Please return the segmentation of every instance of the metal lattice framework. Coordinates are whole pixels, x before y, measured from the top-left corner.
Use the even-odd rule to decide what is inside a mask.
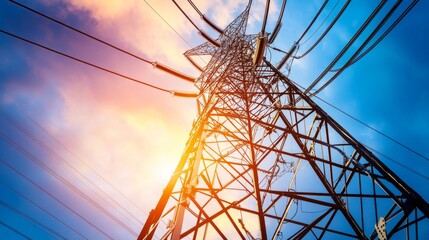
[[[138,239],[166,238],[209,239],[348,239],[391,239],[416,239],[429,234],[429,205],[414,191],[402,181],[369,151],[342,128],[292,82],[265,59],[260,65],[255,65],[252,59],[258,36],[245,34],[249,7],[225,29],[217,40],[219,48],[208,42],[186,52],[185,56],[212,55],[211,60],[195,83],[200,92],[198,99],[199,116],[195,121],[183,155],[158,204],[151,212]]]

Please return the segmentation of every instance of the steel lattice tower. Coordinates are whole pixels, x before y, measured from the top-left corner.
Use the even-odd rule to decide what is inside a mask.
[[[429,204],[390,170],[367,149],[329,116],[292,82],[265,59],[259,64],[254,64],[254,54],[259,35],[245,35],[249,7],[226,28],[217,40],[218,47],[208,42],[186,52],[185,56],[212,55],[211,60],[195,83],[200,92],[197,99],[199,115],[195,121],[183,154],[155,209],[152,210],[138,239],[166,238],[207,239],[373,239],[416,239],[429,234]]]

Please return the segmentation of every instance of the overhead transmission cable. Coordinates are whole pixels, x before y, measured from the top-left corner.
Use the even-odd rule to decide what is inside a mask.
[[[197,29],[198,33],[210,43],[216,47],[219,47],[220,45],[216,40],[211,37],[197,26],[176,1],[172,0],[175,5],[182,13],[195,28]],[[206,23],[220,34],[223,34],[223,30],[204,15],[196,6],[191,0],[187,0],[194,9]],[[170,24],[168,22],[154,7],[145,0],[144,1],[148,7],[162,19],[183,41],[191,48],[193,48],[175,28]],[[202,72],[202,68],[197,64],[189,57],[185,56],[191,63],[195,67]],[[174,92],[171,94],[181,96],[182,93],[184,97],[194,97],[193,93],[189,96],[184,93]],[[201,56],[198,56],[202,62],[207,63]]]
[[[280,49],[273,47],[272,48],[277,51],[284,53],[285,53],[285,55],[280,61],[277,65],[278,70],[279,69],[283,67],[292,56],[292,62],[294,58],[295,59],[298,59],[303,57],[322,40],[324,35],[330,30],[330,27],[327,28],[323,34],[319,38],[309,49],[305,55],[300,56],[296,56],[296,54],[299,50],[299,49],[302,44],[300,43],[303,38],[311,28],[316,21],[319,17],[319,16],[322,12],[329,1],[330,0],[325,0],[309,24],[298,39],[292,46],[290,50],[286,52]],[[277,29],[274,29],[274,34],[275,35],[270,37],[269,43],[271,44],[274,40],[271,41],[271,37],[277,37],[275,36],[279,33],[275,31]],[[284,6],[282,6],[282,12],[284,11],[283,7],[284,8],[286,4],[286,2],[283,2]],[[318,28],[316,31],[324,24],[322,23]],[[323,22],[325,22],[328,17],[327,16]],[[306,41],[310,39],[311,37],[309,37]],[[335,7],[330,11],[332,12]],[[335,23],[331,23],[332,26]],[[312,36],[316,33],[314,32],[312,35]],[[342,14],[341,12],[340,10],[340,14]],[[289,71],[290,73],[290,68]]]
[[[347,116],[352,119],[365,126],[383,136],[393,142],[399,145],[409,151],[415,154],[421,158],[429,162],[429,158],[402,143],[386,134],[375,128],[357,118],[348,113],[332,104],[323,99],[318,96],[315,96],[316,98],[333,108]]]
[[[393,158],[384,154],[377,150],[373,148],[368,146],[369,145],[363,145],[367,148],[385,158],[400,166],[409,171],[427,180],[429,180],[429,176],[425,175],[422,174],[417,171],[413,168],[396,160]]]
[[[387,1],[381,1],[377,6],[371,13],[370,15],[359,28],[352,37],[336,56],[329,64],[325,69],[307,88],[303,93],[307,95],[323,78],[336,63],[342,58],[347,51],[364,31],[368,26],[375,18],[382,9],[384,5],[385,5]],[[313,92],[312,96],[316,95],[319,92]],[[333,78],[332,81],[328,81],[329,83],[333,81]]]
[[[155,61],[151,61],[147,59],[120,48],[112,44],[97,37],[91,35],[85,32],[67,24],[51,17],[25,5],[14,0],[8,0],[11,2],[23,8],[36,14],[65,27],[83,35],[96,41],[112,48],[130,56],[144,62],[145,63],[150,64],[155,68],[159,69],[163,71],[171,74],[186,81],[193,82],[195,78],[179,72],[160,63]],[[145,83],[143,84],[162,91],[166,91],[170,92],[174,94],[175,91],[161,90],[161,88]]]
[[[188,0],[189,3],[200,16],[201,17],[204,15],[193,2],[192,0]]]
[[[402,21],[405,16],[411,11],[418,2],[418,0],[414,0],[407,8],[395,21],[376,41],[366,50],[360,55],[355,58],[348,66],[349,66],[355,63],[365,56],[367,54],[383,40],[398,24],[398,23]]]
[[[283,0],[279,15],[277,19],[277,21],[275,27],[274,27],[272,32],[268,40],[268,43],[271,44],[274,42],[277,36],[280,31],[282,25],[282,21],[286,6],[287,0]]]
[[[153,64],[154,62],[139,56],[128,51],[122,49],[114,45],[99,38],[93,36],[87,33],[67,24],[51,17],[41,12],[27,6],[15,0],[8,0],[11,2],[23,8],[43,17],[63,26],[81,34],[103,44],[115,49],[119,51],[135,58],[149,64]]]
[[[336,74],[329,79],[320,87],[314,90],[310,96],[314,96],[324,89],[330,84],[347,68],[361,59],[380,43],[393,28],[410,12],[413,7],[417,4],[418,0],[414,0],[395,20],[381,35],[381,36],[364,51],[364,49],[386,23],[393,13],[399,6],[402,2],[398,0],[394,4],[389,10],[386,15],[377,26],[369,35],[365,40],[343,66],[337,69],[332,69],[337,62],[343,57],[346,52],[372,21],[387,1],[381,1],[364,23],[341,51],[335,58],[304,92],[306,95],[325,77],[328,72],[335,72]],[[302,43],[300,43],[303,37],[307,34],[326,5],[328,0],[325,1],[314,16],[312,20],[296,43],[294,44],[292,48],[280,62],[279,64],[279,68],[283,66],[293,52],[300,46],[306,43],[315,33],[315,32]],[[298,56],[294,54],[293,59],[299,59],[304,57],[314,49],[323,39],[346,9],[350,1],[347,1],[334,19],[317,40],[302,54]],[[337,2],[323,22],[324,23],[332,12],[338,3],[338,0]],[[316,30],[320,29],[321,25]]]
[[[329,102],[318,96],[313,96],[317,99],[318,99],[336,110],[347,116],[353,120],[370,129],[381,135],[391,141],[397,144],[407,150],[418,156],[423,159],[429,162],[429,157],[426,156],[422,154],[402,143],[390,136],[373,127],[354,116],[337,107]],[[306,89],[305,88],[296,82],[291,80],[294,84],[302,90]]]
[[[14,212],[24,218],[33,223],[41,229],[43,229],[53,236],[59,237],[61,239],[67,239],[67,238],[55,230],[38,220],[37,220],[28,214],[20,210],[4,201],[0,200],[0,205]]]
[[[206,23],[220,34],[222,34],[224,31],[218,26],[211,21],[207,16],[203,14],[193,2],[192,0],[188,0],[189,3],[199,15],[202,20],[206,22]]]
[[[341,0],[337,0],[337,1],[330,11],[327,15],[319,25],[313,32],[310,36],[308,36],[301,44],[300,40],[301,42],[302,37],[306,34],[306,32],[305,30],[298,41],[299,42],[300,42],[300,46],[301,46],[307,43],[320,29],[326,22],[333,12],[338,5],[340,1]],[[320,13],[321,12],[317,12],[315,17],[309,26],[310,28],[314,20],[316,20],[316,19]],[[324,5],[323,3],[320,9],[321,10],[327,5],[325,4],[329,1],[325,1]],[[325,32],[330,30],[329,26],[325,31]],[[339,14],[343,14],[341,12],[341,10]],[[309,29],[308,27],[306,30]],[[335,20],[336,19],[332,20],[335,21]],[[338,14],[337,15],[338,17]],[[332,25],[332,22],[331,23]]]
[[[335,65],[344,55],[357,39],[369,25],[378,14],[387,1],[381,1],[349,41],[325,69],[304,91],[305,95],[312,91],[310,97],[315,96],[329,85],[346,69],[361,59],[378,45],[397,25],[412,9],[417,4],[418,0],[415,0],[409,4],[406,8],[382,34],[367,48],[367,46],[386,23],[403,1],[397,0],[382,19],[359,47],[347,61],[344,65],[336,69],[332,69]],[[347,1],[334,19],[327,28],[313,44],[313,45],[298,57],[294,51],[298,52],[298,48],[312,37],[316,33],[314,33],[303,43],[299,43],[311,28],[320,14],[327,4],[328,0],[326,0],[319,9],[308,26],[301,35],[297,42],[292,47],[290,51],[285,53],[285,57],[278,64],[277,68],[281,68],[293,54],[293,59],[299,59],[304,57],[314,49],[323,39],[346,9],[350,1]],[[320,87],[316,89],[312,89],[330,72],[335,72],[335,74],[331,77]],[[337,2],[328,15],[330,15],[338,3],[338,0]],[[327,17],[326,17],[322,24],[326,21]],[[316,31],[322,26],[320,25]],[[277,50],[279,49],[273,48],[273,49]]]
[[[385,24],[399,6],[402,1],[397,1],[382,20],[354,53],[341,68],[337,70],[334,76],[333,76],[320,87],[313,92],[312,95],[313,96],[319,93],[337,78],[347,67],[351,65],[354,59],[359,56],[360,53],[378,32]],[[350,45],[353,44],[355,35],[337,56],[334,60],[316,80],[308,87],[307,92],[308,94],[308,90],[313,88],[329,71],[331,71],[334,66],[338,61],[344,55],[345,51],[347,51],[350,46],[348,44],[352,41]],[[407,9],[399,16],[393,24],[396,26],[399,22],[398,20],[402,19],[413,7],[418,1],[414,1],[413,3],[409,5]],[[362,33],[359,33],[360,28],[357,33],[357,37]],[[387,31],[389,31],[390,27]]]
[[[100,233],[109,239],[113,240],[113,238],[108,234],[100,228],[98,227],[92,222],[86,218],[77,211],[72,208],[52,193],[33,180],[13,166],[11,165],[6,161],[0,158],[0,162],[5,166],[12,170],[14,172],[19,176],[24,179],[43,192],[62,206],[71,212],[86,223],[88,224]]]
[[[55,53],[73,60],[84,64],[98,69],[109,73],[126,79],[146,86],[160,91],[170,93],[171,91],[148,83],[128,76],[124,75],[108,69],[100,66],[80,59],[59,51],[48,47],[44,45],[35,42],[19,36],[11,33],[0,28],[0,32],[20,40],[31,44]]]
[[[370,46],[362,53],[361,53],[366,46],[384,25],[387,20],[388,20],[393,13],[393,11],[399,6],[398,2],[394,9],[393,7],[388,14],[370,35],[361,46],[345,64],[341,67],[337,69],[330,69],[329,72],[335,72],[337,73],[333,76],[319,88],[312,93],[312,96],[317,94],[327,87],[330,84],[347,68],[354,64],[361,59],[378,45],[398,24],[411,10],[417,3],[419,1],[413,1],[407,8],[392,24],[389,28],[384,31],[382,35]]]
[[[344,65],[337,69],[332,69],[344,56],[349,49],[362,34],[383,8],[387,1],[381,1],[372,12],[370,15],[360,27],[353,36],[319,76],[310,84],[304,92],[304,94],[308,94],[312,90],[311,97],[316,95],[319,93],[334,81],[344,70],[358,61],[362,58],[381,42],[402,19],[410,12],[413,7],[417,4],[418,0],[415,0],[409,4],[406,8],[382,34],[364,51],[367,46],[385,25],[392,15],[398,9],[402,2],[403,1],[397,0],[387,12],[386,14],[372,31],[368,35],[359,47],[346,62]],[[330,77],[323,85],[316,89],[313,88],[330,72],[335,72],[334,76]],[[298,59],[303,57],[311,51],[315,45],[313,44],[305,53],[299,56],[293,56]],[[321,40],[322,35],[316,42],[322,41]]]
[[[64,149],[69,153],[77,160],[86,167],[99,178],[107,185],[117,192],[117,193],[132,204],[139,210],[146,215],[150,215],[149,214],[138,206],[133,200],[128,197],[110,182],[101,174],[95,169],[89,165],[86,161],[83,160],[76,154],[61,142],[58,138],[53,135],[45,128],[38,122],[36,120],[29,116],[27,116],[32,122],[46,134],[49,136]]]
[[[296,42],[292,45],[291,49],[287,52],[284,51],[280,49],[273,47],[273,49],[280,52],[285,53],[285,55],[279,62],[276,67],[280,69],[286,64],[291,57],[293,62],[293,59],[298,59],[302,57],[297,57],[296,54],[298,52],[301,45],[300,43],[302,39],[307,33],[311,28],[327,4],[329,0],[325,0],[325,1],[319,9],[308,26],[307,27]],[[274,40],[271,40],[271,37],[276,37],[277,33],[275,28],[274,31],[274,36],[270,37],[269,41],[270,45]],[[330,28],[327,29],[318,40],[321,41],[323,35],[327,33],[328,32]],[[315,47],[318,43],[317,39],[316,41],[310,49]],[[286,3],[287,2],[283,2],[284,6],[282,6],[282,13],[284,10]],[[290,74],[290,69],[288,69],[288,70]],[[279,20],[281,20],[280,17]],[[320,28],[321,24],[319,27]]]
[[[269,11],[270,4],[270,0],[266,0],[265,10],[263,19],[261,29],[261,35],[264,36],[265,34],[265,30],[267,22]]]
[[[27,39],[11,33],[0,28],[0,32],[15,38],[31,44],[55,53],[71,59],[76,61],[93,67],[112,74],[129,80],[164,92],[170,92],[169,90],[159,87],[156,86],[142,81],[116,72],[100,66],[88,62],[77,58],[59,51],[53,49],[46,46]]]
[[[186,13],[175,0],[172,0],[172,1],[175,5],[182,13],[194,27],[203,38],[204,38],[213,45],[217,47],[221,46],[220,45],[216,40],[211,37],[206,33],[200,29]]]
[[[0,184],[9,189],[9,190],[14,192],[15,194],[24,199],[43,212],[47,215],[51,217],[66,227],[70,230],[77,234],[84,239],[89,239],[83,235],[76,229],[71,226],[70,225],[59,218],[54,214],[50,212],[45,208],[33,200],[17,190],[12,186],[8,184],[1,180],[0,179]]]
[[[351,61],[347,63],[342,67],[337,69],[333,69],[329,71],[331,72],[337,72],[341,70],[344,66],[349,67],[357,62],[361,59],[367,54],[371,51],[388,35],[397,25],[412,9],[417,3],[419,1],[414,1],[413,3],[409,5],[405,11],[390,25],[388,29],[386,29],[380,37],[369,47],[362,53],[358,56],[351,58]]]
[[[307,49],[304,53],[299,56],[296,56],[293,58],[300,59],[304,57],[314,49],[325,37],[330,31],[342,15],[350,4],[351,0],[346,1],[343,6],[329,25],[325,30],[319,37],[312,45],[312,46]],[[331,11],[331,13],[336,6],[337,5],[335,5]],[[299,45],[299,40],[297,44]],[[324,5],[322,5],[323,7],[324,9]],[[330,12],[329,16],[331,14]],[[325,18],[324,22],[326,20]]]
[[[61,163],[65,164],[71,171],[71,172],[76,174],[78,179],[84,184],[85,184],[84,180],[101,193],[103,193],[106,198],[116,204],[121,209],[134,219],[137,223],[143,225],[143,223],[130,212],[114,199],[110,196],[102,189],[92,181],[85,175],[54,150],[51,148],[41,140],[35,136],[26,128],[14,120],[1,110],[0,111],[0,116],[1,116],[35,143],[50,155],[56,160]],[[110,208],[114,209],[120,214],[124,217],[130,222],[133,222],[120,211],[108,201],[98,194],[95,190],[94,193],[108,204]]]
[[[189,42],[177,31],[176,30],[171,24],[169,24],[167,20],[150,4],[145,0],[143,0],[149,8],[163,20],[177,35],[191,48],[193,48]],[[196,97],[196,95],[194,94],[181,93],[179,92],[172,91],[170,92],[174,95],[186,97]],[[201,61],[207,64],[205,60],[200,56],[198,57],[202,60]],[[193,62],[191,60],[191,63],[195,66]],[[211,38],[206,34],[207,37]],[[190,60],[189,58],[188,60]],[[197,68],[199,68],[198,66]]]
[[[5,227],[18,235],[23,238],[29,240],[31,240],[31,238],[20,231],[9,225],[0,220],[0,225],[4,226]]]
[[[151,4],[150,4],[145,0],[143,0],[155,14],[156,13],[170,28],[185,42],[191,49],[192,47],[189,42],[184,39],[185,38],[180,35],[182,34],[180,34],[168,23],[169,22],[164,19],[166,18],[163,18],[157,10],[153,8]]]
[[[313,25],[318,18],[321,13],[329,1],[330,0],[325,0],[324,2],[319,9],[315,15],[310,23],[301,35],[299,39],[297,40],[298,44],[307,33]]]
[[[95,201],[81,190],[79,189],[52,168],[31,153],[25,149],[18,143],[7,136],[4,133],[0,132],[0,137],[4,140],[10,145],[25,156],[26,158],[34,163],[44,170],[60,182],[65,186],[99,210],[106,216],[125,230],[131,234],[137,237],[138,235],[137,233],[122,221],[115,216],[111,213],[104,207]]]

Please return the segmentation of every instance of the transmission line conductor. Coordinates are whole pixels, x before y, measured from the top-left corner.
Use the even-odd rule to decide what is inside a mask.
[[[275,40],[277,36],[280,31],[283,24],[282,23],[283,16],[285,9],[287,1],[288,0],[283,0],[280,12],[275,26],[272,33],[271,33],[269,38],[268,41],[269,44],[272,44]]]

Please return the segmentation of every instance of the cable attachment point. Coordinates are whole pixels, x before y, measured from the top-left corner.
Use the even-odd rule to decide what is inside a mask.
[[[267,34],[263,34],[265,35],[259,35],[257,40],[253,57],[253,64],[257,66],[260,65],[263,59],[265,52],[265,51],[267,44]]]

